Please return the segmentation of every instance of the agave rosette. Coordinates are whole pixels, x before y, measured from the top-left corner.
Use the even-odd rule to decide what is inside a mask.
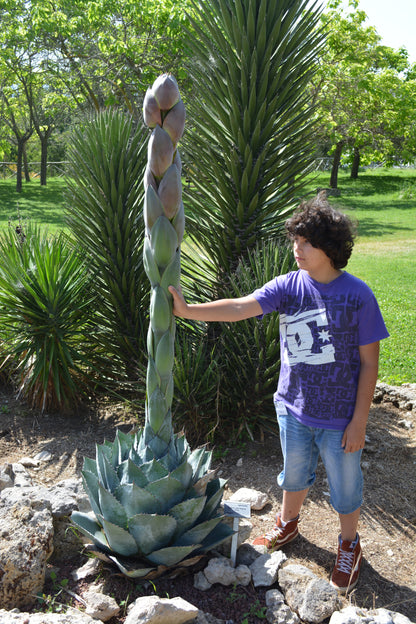
[[[222,521],[219,509],[225,483],[210,470],[211,453],[203,448],[191,451],[184,436],[173,434],[171,407],[173,395],[173,375],[175,323],[168,285],[180,286],[180,249],[185,223],[181,181],[181,162],[177,146],[184,129],[185,110],[176,81],[171,75],[164,74],[157,79],[144,98],[143,110],[145,122],[153,130],[148,145],[148,163],[144,178],[145,194],[144,210],[145,238],[143,253],[144,266],[150,282],[150,320],[147,343],[148,351],[146,418],[144,429],[132,436],[118,431],[114,441],[97,446],[96,460],[85,458],[82,474],[84,487],[90,499],[93,515],[74,511],[71,521],[95,544],[97,555],[113,561],[126,576],[152,578],[172,568],[187,567],[197,562],[202,556],[232,534],[232,529]]]
[[[156,576],[174,566],[188,566],[193,564],[205,553],[230,535],[229,527],[221,523],[222,517],[217,514],[223,491],[224,481],[217,478],[212,479],[210,470],[211,453],[202,448],[191,452],[184,436],[174,436],[167,453],[158,459],[144,440],[144,433],[140,431],[134,435],[118,432],[114,441],[97,446],[96,460],[85,458],[82,474],[84,487],[89,497],[94,515],[78,512],[72,513],[72,521],[98,548],[98,553],[114,562],[123,573],[131,577],[149,577]]]

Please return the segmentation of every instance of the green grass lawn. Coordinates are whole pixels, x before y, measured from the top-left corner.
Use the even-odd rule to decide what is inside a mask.
[[[354,251],[347,270],[364,280],[373,290],[378,300],[391,337],[381,343],[380,379],[392,385],[416,381],[416,349],[415,345],[416,309],[416,169],[377,169],[362,172],[357,180],[351,180],[349,174],[341,172],[339,178],[340,197],[330,199],[333,205],[347,212],[358,224],[358,235]],[[64,214],[64,199],[65,181],[61,178],[50,178],[46,187],[41,187],[37,180],[24,184],[22,194],[17,194],[14,189],[15,182],[11,180],[0,180],[0,229],[7,226],[10,219],[17,224],[19,212],[22,218],[47,226],[51,232],[65,227]],[[310,194],[318,187],[327,187],[330,174],[326,172],[311,176],[306,192]]]
[[[416,169],[378,169],[360,173],[358,180],[351,180],[348,174],[341,173],[339,179],[340,197],[330,199],[333,205],[346,212],[358,223],[358,236],[347,270],[364,280],[373,290],[377,298],[391,337],[381,342],[381,348],[379,378],[389,384],[401,384],[407,382],[416,383],[416,348],[415,344],[416,310]],[[330,175],[326,173],[318,176],[313,187],[326,187]]]
[[[64,191],[66,187],[65,181],[61,178],[48,178],[47,186],[41,186],[38,179],[34,179],[29,183],[23,182],[22,193],[15,192],[15,179],[0,180],[0,229],[8,226],[9,221],[13,224],[17,224],[20,215],[23,221],[29,220],[40,225],[44,225],[51,232],[64,228]]]

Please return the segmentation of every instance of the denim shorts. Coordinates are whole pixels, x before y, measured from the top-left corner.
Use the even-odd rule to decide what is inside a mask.
[[[284,467],[277,480],[280,487],[287,491],[300,491],[308,488],[314,483],[316,476],[315,472],[320,455],[326,470],[330,492],[330,501],[335,510],[341,514],[348,514],[354,512],[362,505],[363,493],[363,480],[360,462],[362,450],[346,454],[341,446],[343,431],[311,427],[301,424],[292,414],[283,415],[279,412],[278,417],[281,444],[284,461]]]

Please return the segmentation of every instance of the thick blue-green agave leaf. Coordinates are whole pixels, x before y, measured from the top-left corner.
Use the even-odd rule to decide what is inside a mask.
[[[143,472],[141,467],[137,465],[129,458],[119,465],[117,472],[121,485],[128,483],[135,483],[139,487],[144,488],[148,483],[148,479]]]
[[[174,544],[178,546],[190,545],[198,543],[203,543],[203,541],[215,528],[221,521],[221,517],[216,517],[206,521],[198,524],[183,534],[179,538]]]
[[[153,457],[159,460],[161,458],[167,455],[169,448],[169,444],[165,440],[165,439],[159,436],[161,432],[171,428],[166,422],[162,422],[160,429],[157,434],[153,430],[150,426],[151,425],[147,426],[148,437],[147,438],[147,448],[149,452],[153,453]]]
[[[192,467],[195,481],[202,477],[206,473],[210,466],[211,462],[212,453],[203,448],[199,448],[192,452],[189,457],[188,460]]]
[[[145,463],[154,459],[154,455],[150,448],[138,450],[132,447],[129,452],[129,458],[132,462],[138,466],[140,466]]]
[[[180,462],[183,457],[189,453],[190,449],[189,445],[184,435],[176,435],[174,438],[173,443],[175,447],[175,452],[178,459],[178,463]]]
[[[177,564],[187,557],[193,552],[198,550],[201,545],[197,544],[196,545],[188,546],[176,547],[174,546],[161,549],[148,554],[147,557],[148,560],[158,565],[173,566]]]
[[[164,467],[167,471],[169,473],[176,469],[176,468],[179,464],[175,455],[172,455],[172,447],[170,444],[168,452],[163,456],[159,458],[158,459],[158,460]]]
[[[130,562],[125,561],[121,562],[119,557],[113,555],[109,555],[109,557],[116,565],[123,574],[128,577],[133,578],[141,578],[146,576],[156,570],[156,567],[142,567],[147,564],[144,562],[135,562],[133,558]]]
[[[167,476],[169,472],[164,465],[160,461],[153,459],[153,460],[142,465],[141,469],[146,478],[149,483],[159,480]]]
[[[101,513],[101,508],[100,508],[98,491],[99,487],[99,481],[97,475],[87,470],[83,470],[81,474],[84,488],[89,498],[92,509],[96,515]]]
[[[206,501],[206,497],[202,497],[187,499],[169,509],[169,515],[173,516],[177,522],[177,529],[173,537],[175,540],[187,530],[194,525],[194,524],[198,519],[204,508]]]
[[[171,472],[171,477],[176,479],[181,482],[184,489],[188,489],[190,487],[193,473],[192,472],[192,467],[187,461],[183,461],[176,469]]]
[[[111,464],[104,451],[102,446],[97,446],[96,456],[96,460],[98,475],[100,481],[106,489],[110,491],[114,491],[120,484],[120,482],[115,470]]]
[[[149,484],[146,488],[147,491],[151,493],[160,501],[162,509],[162,513],[167,513],[172,506],[182,501],[186,493],[181,482],[168,475],[162,479]]]
[[[141,514],[129,519],[128,527],[130,533],[134,538],[141,552],[146,556],[153,551],[159,550],[169,544],[177,526],[176,520],[172,517],[168,515],[145,514]]]
[[[209,519],[214,515],[221,501],[221,500],[226,482],[225,480],[217,478],[209,482],[207,486],[206,493],[208,500],[201,516],[201,520]]]
[[[71,515],[71,521],[77,528],[95,544],[107,552],[110,551],[109,545],[101,526],[87,514],[75,511]]]
[[[100,454],[104,455],[107,459],[110,465],[115,469],[117,465],[118,453],[116,447],[116,440],[112,442],[105,440],[103,444],[97,446],[97,452],[99,448]]]
[[[102,516],[97,518],[103,525],[104,532],[111,550],[116,553],[127,557],[135,555],[138,553],[138,547],[132,535],[126,530],[112,523],[107,521]]]
[[[223,542],[234,534],[232,527],[228,525],[221,521],[214,529],[203,541],[201,548],[201,552],[208,552]]]
[[[130,518],[138,514],[145,513],[160,513],[162,510],[162,506],[160,500],[155,495],[143,488],[138,487],[135,483],[123,484],[118,487],[115,492],[115,496],[124,508],[128,518]]]
[[[124,507],[113,494],[109,492],[99,484],[99,490],[98,490],[101,513],[105,520],[121,527],[127,529],[127,515]]]
[[[214,480],[216,473],[214,470],[208,472],[195,482],[194,482],[192,490],[195,494],[199,496],[204,494],[205,496],[208,485],[210,481]]]
[[[83,466],[83,470],[88,471],[94,474],[98,477],[98,471],[97,467],[96,462],[95,460],[87,457],[84,458]]]
[[[133,443],[133,436],[130,434],[124,434],[121,430],[117,430],[116,435],[115,442],[113,443],[117,444],[117,465],[121,464],[123,461],[127,459],[128,455]]]

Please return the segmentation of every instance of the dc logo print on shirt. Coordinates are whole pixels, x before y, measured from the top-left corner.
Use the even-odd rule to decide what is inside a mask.
[[[283,357],[289,366],[301,363],[305,363],[311,365],[320,365],[330,363],[335,361],[335,351],[332,341],[332,337],[328,330],[328,321],[325,308],[310,310],[297,313],[293,315],[289,315],[282,313],[280,316],[280,324],[282,339],[284,346],[284,350]]]

